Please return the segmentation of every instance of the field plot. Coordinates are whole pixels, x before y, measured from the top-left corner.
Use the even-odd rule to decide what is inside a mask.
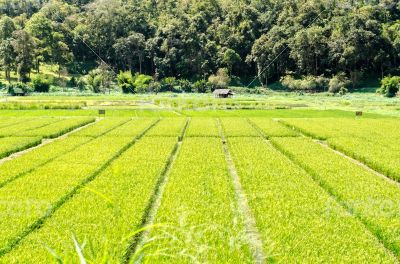
[[[344,137],[371,138],[378,139],[382,137],[393,136],[397,135],[396,131],[400,124],[400,120],[390,118],[374,119],[362,118],[358,119],[354,118],[308,118],[306,119],[283,119],[283,122],[292,127],[311,137],[324,140],[335,137]]]
[[[4,138],[0,138],[0,159],[8,156],[13,153],[32,147],[38,145],[42,142],[42,138],[40,137],[6,137]]]
[[[85,129],[73,134],[73,136],[84,137],[97,137],[106,133],[112,130],[121,125],[130,121],[130,119],[126,118],[107,118],[100,121],[94,126],[88,127],[90,128]]]
[[[63,119],[59,118],[46,117],[39,117],[41,118],[37,118],[25,120],[21,122],[16,123],[10,126],[4,127],[0,129],[0,137],[15,136],[20,133],[22,132],[29,131],[35,129],[41,128],[53,123],[59,122]]]
[[[398,145],[400,138],[396,140],[391,139],[392,144],[385,144],[384,140],[371,141],[360,138],[340,137],[336,138],[332,138],[327,141],[331,147],[344,153],[366,164],[370,167],[400,182],[400,145]]]
[[[399,120],[391,118],[352,118],[346,115],[335,117],[319,116],[313,119],[311,114],[305,113],[306,118],[287,118],[290,112],[281,112],[275,117],[269,112],[235,112],[221,116],[204,114],[193,117],[162,118],[156,115],[141,118],[128,115],[100,119],[90,115],[69,117],[0,117],[0,157],[40,143],[46,137],[45,144],[0,160],[0,263],[298,263],[397,263],[400,258],[400,185],[400,154]],[[344,155],[350,156],[385,175],[374,172]]]
[[[143,118],[139,119],[134,119],[114,129],[110,132],[106,134],[106,136],[117,137],[119,136],[132,137],[136,136],[147,128],[156,123],[157,119],[151,118]]]
[[[25,175],[29,172],[44,165],[57,157],[66,153],[88,142],[91,138],[79,137],[70,137],[70,138],[59,140],[32,151],[13,160],[10,160],[0,164],[0,186],[2,187],[7,183],[17,178]]]
[[[181,263],[244,263],[251,262],[251,255],[247,246],[243,227],[236,214],[233,188],[229,175],[220,138],[184,138],[181,150],[177,159],[173,165],[155,222],[157,224],[168,224],[165,228],[153,230],[150,239],[157,241],[157,249],[155,254],[145,254],[145,261],[152,263],[169,263],[177,261]]]
[[[175,137],[179,137],[184,129],[187,122],[187,119],[183,118],[165,118],[167,119],[162,119],[157,125],[150,130],[147,134],[148,136]]]
[[[285,156],[274,150],[272,146],[259,138],[230,138],[229,142],[244,190],[249,200],[249,205],[254,213],[257,225],[262,235],[265,253],[271,262],[293,263],[300,259],[305,263],[326,262],[334,263],[347,262],[389,262],[394,260],[375,237],[354,217],[350,215],[313,181],[311,177],[288,160]]]
[[[12,117],[1,117],[0,120],[0,129],[5,128],[11,126],[15,124],[28,122],[29,121],[33,119],[33,118],[26,117],[28,118],[24,118],[18,117],[20,118]]]
[[[41,219],[46,218],[51,211],[61,204],[81,185],[96,175],[99,170],[123,148],[132,142],[132,138],[105,138],[99,138],[55,160],[24,176],[19,178],[0,189],[0,208],[2,212],[10,212],[2,217],[1,221],[3,228],[0,232],[0,246],[1,250],[5,250],[14,243],[22,235],[27,232],[40,223]],[[101,153],[94,158],[93,160],[93,153]]]
[[[327,119],[287,119],[283,121],[289,126],[293,126],[304,134],[320,140],[326,140],[331,147],[340,151],[364,163],[374,169],[394,179],[400,181],[400,136],[398,132],[400,125],[400,120],[391,118],[381,119],[362,119],[340,118],[331,118]]]
[[[192,118],[190,122],[190,124],[187,130],[186,135],[189,137],[219,137],[219,133],[217,124],[217,120],[213,118]]]
[[[366,170],[345,158],[322,146],[308,139],[302,138],[272,138],[273,144],[286,153],[296,162],[313,176],[316,181],[328,192],[339,200],[347,210],[361,220],[368,229],[385,244],[386,247],[393,251],[396,256],[400,258],[400,217],[399,210],[400,192],[399,185]]]
[[[272,120],[274,119],[258,118],[252,118],[251,117],[250,122],[257,126],[267,137],[283,137],[298,136],[298,134],[293,130],[286,127],[282,124],[277,121]]]
[[[30,130],[26,130],[22,132],[16,133],[16,136],[40,136],[46,138],[55,138],[71,131],[82,126],[86,125],[95,121],[95,119],[90,117],[78,117],[74,118],[69,118],[63,119],[58,122],[54,123],[38,128]]]
[[[221,118],[222,128],[223,126],[224,134],[228,137],[244,137],[259,136],[259,134],[257,130],[249,123],[247,119],[243,118]]]
[[[91,245],[90,249],[84,251],[87,260],[93,263],[100,263],[106,261],[110,263],[117,263],[122,260],[129,247],[129,238],[132,233],[139,228],[147,206],[151,199],[157,182],[177,141],[173,138],[152,138],[143,138],[116,160],[93,181],[89,184],[77,195],[63,207],[47,222],[45,226],[31,235],[10,254],[5,256],[0,262],[5,263],[19,263],[24,262],[47,263],[57,260],[50,250],[57,254],[63,262],[78,263],[79,259],[75,251],[72,234],[75,234],[80,243],[86,243]]]

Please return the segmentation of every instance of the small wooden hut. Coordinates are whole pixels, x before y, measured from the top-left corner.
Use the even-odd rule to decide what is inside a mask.
[[[11,94],[13,96],[25,96],[26,94],[26,93],[23,89],[19,88],[14,88]]]
[[[229,98],[233,96],[235,94],[231,91],[233,90],[227,89],[216,89],[213,93],[216,98]]]

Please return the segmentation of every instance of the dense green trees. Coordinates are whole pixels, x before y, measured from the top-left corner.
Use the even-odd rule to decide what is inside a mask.
[[[23,82],[27,82],[29,78],[30,73],[33,66],[33,61],[35,49],[35,44],[32,38],[28,32],[24,30],[18,30],[13,33],[12,47],[16,55],[16,59],[15,57],[17,71],[19,75],[19,81]]]
[[[320,76],[329,77],[346,75],[355,86],[362,73],[379,77],[391,74],[397,74],[400,70],[400,3],[396,0],[338,0],[334,1],[328,0],[180,0],[68,0],[32,1],[0,0],[0,65],[9,80],[11,70],[19,71],[21,80],[27,80],[31,68],[40,71],[40,63],[57,64],[60,70],[65,66],[71,72],[87,74],[93,69],[93,65],[105,62],[111,66],[114,72],[125,71],[137,72],[153,76],[155,82],[167,77],[193,80],[206,80],[222,68],[227,68],[230,77],[238,76],[244,80],[258,76],[258,81],[264,85],[288,75],[298,78],[302,76]],[[96,84],[100,79],[93,71],[91,79]]]

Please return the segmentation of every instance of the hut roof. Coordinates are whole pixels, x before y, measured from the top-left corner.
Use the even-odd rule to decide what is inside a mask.
[[[233,95],[233,94],[232,90],[228,89],[216,89],[213,93],[213,94],[218,95]]]

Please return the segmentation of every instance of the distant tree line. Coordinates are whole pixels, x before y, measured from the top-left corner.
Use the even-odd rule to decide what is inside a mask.
[[[349,81],[354,84],[363,72],[380,77],[398,73],[400,62],[400,2],[396,0],[184,0],[52,0],[0,0],[0,65],[8,81],[14,70],[22,82],[29,81],[31,71],[39,72],[42,63],[59,65],[59,71],[66,69],[71,73],[87,74],[101,64],[109,64],[113,72],[128,72],[149,75],[156,81],[169,77],[194,81],[207,79],[225,68],[231,80],[247,84],[257,75],[257,82],[263,85],[285,78],[286,82],[300,78],[334,78],[332,86]]]

